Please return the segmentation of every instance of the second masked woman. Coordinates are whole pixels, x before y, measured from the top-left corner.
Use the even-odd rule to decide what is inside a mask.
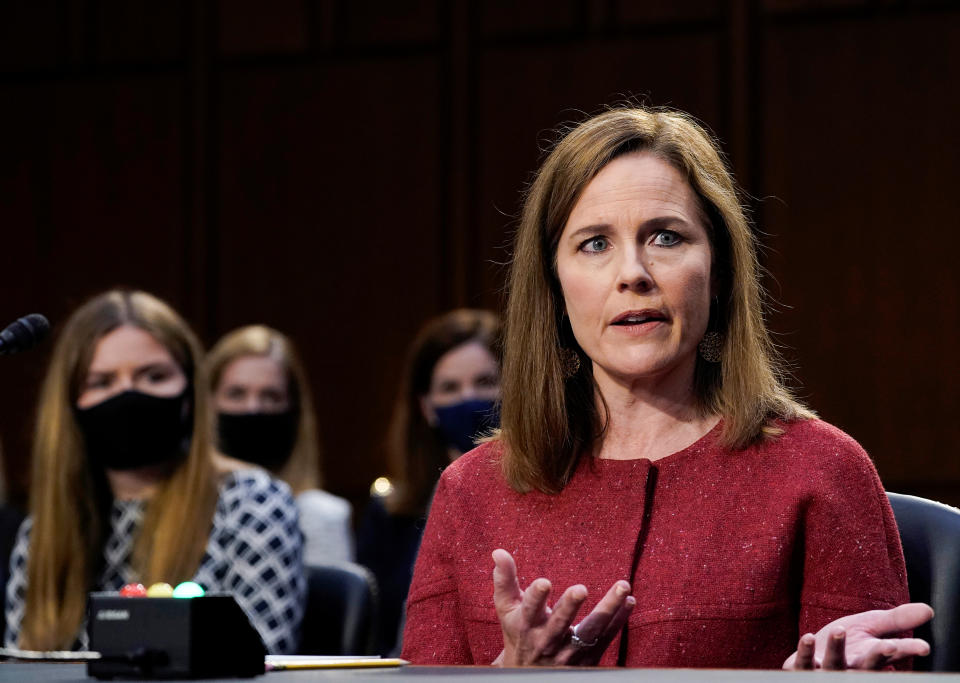
[[[351,509],[348,501],[323,490],[320,469],[321,457],[312,397],[306,372],[291,340],[280,332],[262,325],[253,325],[240,328],[224,336],[209,353],[207,363],[212,398],[217,415],[217,441],[219,449],[228,456],[263,467],[291,487],[297,505],[304,538],[304,562],[309,565],[321,565],[353,560]]]

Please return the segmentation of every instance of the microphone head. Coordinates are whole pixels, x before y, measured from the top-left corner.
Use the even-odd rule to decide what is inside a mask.
[[[43,340],[49,331],[50,327],[49,321],[42,314],[30,314],[16,320],[0,332],[0,355],[9,355],[30,349]]]

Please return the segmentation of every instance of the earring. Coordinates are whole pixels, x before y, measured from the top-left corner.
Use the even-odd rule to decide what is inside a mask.
[[[572,349],[568,348],[561,348],[560,352],[562,368],[565,378],[570,378],[574,376],[579,372],[581,364],[580,358],[578,353]]]
[[[720,333],[713,331],[707,331],[704,335],[698,345],[698,351],[703,360],[709,363],[720,363],[722,356],[723,338]]]

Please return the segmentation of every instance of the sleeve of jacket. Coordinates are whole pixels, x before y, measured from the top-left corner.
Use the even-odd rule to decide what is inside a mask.
[[[407,601],[407,614],[403,640],[402,657],[416,664],[466,665],[474,663],[470,651],[457,588],[456,575],[456,555],[458,519],[457,498],[448,469],[441,478],[433,500],[414,571],[413,579]]]
[[[16,540],[10,558],[10,572],[8,581],[6,586],[4,646],[8,648],[17,648],[25,609],[27,582],[27,564],[32,523],[32,518],[28,517],[22,523],[18,531]]]
[[[250,470],[232,474],[222,487],[206,558],[196,578],[202,584],[232,593],[262,638],[270,654],[288,654],[296,651],[306,594],[302,557],[302,537],[298,524],[297,510],[287,485],[258,471]]]
[[[851,438],[836,429],[835,439],[826,440],[810,460],[811,493],[807,501],[804,534],[804,554],[799,633],[815,632],[831,621],[846,615],[873,609],[887,609],[909,601],[905,565],[898,531],[891,507],[874,466],[865,451]]]

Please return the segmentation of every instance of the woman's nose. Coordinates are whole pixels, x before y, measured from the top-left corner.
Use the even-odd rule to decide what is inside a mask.
[[[632,291],[644,293],[651,290],[656,286],[648,265],[644,263],[642,249],[635,250],[625,250],[620,266],[617,288],[619,292]]]

